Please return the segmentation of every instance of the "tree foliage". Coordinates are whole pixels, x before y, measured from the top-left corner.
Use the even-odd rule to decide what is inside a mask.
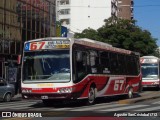
[[[156,41],[158,40],[154,38],[153,39],[150,32],[146,30],[143,30],[139,27],[135,25],[136,20],[131,20],[117,19],[115,22],[112,17],[110,18],[105,20],[105,25],[96,30],[90,29],[86,29],[81,33],[77,33],[75,34],[75,38],[87,38],[108,43],[114,46],[115,47],[126,49],[138,52],[142,55],[140,56],[147,55],[157,55],[156,51],[157,47]]]

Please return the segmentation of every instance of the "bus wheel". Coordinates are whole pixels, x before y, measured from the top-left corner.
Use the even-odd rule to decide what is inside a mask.
[[[133,98],[133,88],[130,87],[128,91],[128,96],[127,94],[128,97],[126,98],[130,99]]]
[[[87,105],[93,105],[95,102],[95,88],[91,86],[89,90],[88,96]]]
[[[143,87],[140,81],[139,85],[139,89],[138,91],[140,94],[143,90]]]

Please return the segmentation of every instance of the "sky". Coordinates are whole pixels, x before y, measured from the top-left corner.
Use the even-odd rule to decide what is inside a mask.
[[[134,19],[137,20],[136,26],[137,25],[144,30],[148,30],[151,34],[153,38],[157,38],[158,39],[157,41],[157,45],[160,46],[160,0],[134,0]]]

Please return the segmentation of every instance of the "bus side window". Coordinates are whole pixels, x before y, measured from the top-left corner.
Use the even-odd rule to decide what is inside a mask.
[[[115,75],[119,74],[119,66],[117,57],[117,53],[111,53],[110,55],[110,59],[111,63],[110,61],[111,65],[111,74],[115,74]]]
[[[100,54],[100,62],[103,75],[104,74],[110,74],[111,73],[110,64],[109,52],[101,51]]]
[[[74,65],[75,69],[76,73],[75,71],[76,76],[75,74],[76,78],[75,77],[76,82],[77,82],[84,78],[87,73],[87,53],[85,52],[80,51],[76,51],[75,56],[75,60],[76,58],[75,63],[75,67]]]
[[[126,71],[126,65],[125,62],[126,64],[125,59],[125,55],[121,54],[118,54],[118,58],[119,70],[120,75],[125,75]]]
[[[98,51],[91,50],[90,53],[90,59],[91,73],[95,74],[98,73],[99,73],[98,67],[99,65],[99,58],[97,52]]]

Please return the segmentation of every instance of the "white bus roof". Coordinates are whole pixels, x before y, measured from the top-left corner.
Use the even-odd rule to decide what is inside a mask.
[[[26,41],[25,43],[29,42],[40,41],[47,40],[45,41],[50,40],[70,40],[71,42],[87,46],[101,49],[105,49],[110,51],[114,51],[116,52],[128,54],[135,53],[133,54],[139,55],[139,54],[138,52],[134,52],[132,51],[119,48],[113,47],[112,45],[98,41],[89,39],[87,38],[82,38],[78,39],[74,38],[57,37],[45,37],[47,38],[42,38]]]
[[[49,40],[56,40],[54,39],[59,40],[71,40],[69,38],[61,37],[48,37],[44,38],[40,38],[31,40],[25,41],[25,43],[30,42],[38,41]]]
[[[139,53],[138,52],[134,52],[132,51],[119,48],[113,47],[112,45],[98,41],[89,39],[87,38],[81,38],[79,39],[75,39],[74,41],[75,43],[83,45],[92,47],[96,48],[103,49],[116,52],[128,54],[135,53],[133,54],[139,55]]]
[[[140,58],[147,59],[160,59],[158,57],[154,56],[143,56]]]

